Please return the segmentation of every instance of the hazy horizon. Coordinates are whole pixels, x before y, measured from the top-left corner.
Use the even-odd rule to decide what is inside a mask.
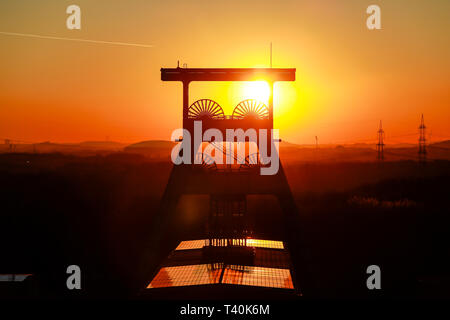
[[[36,141],[33,142],[29,141],[11,140],[10,143],[21,145],[28,145],[49,143],[54,144],[70,145],[74,145],[86,143],[110,143],[123,145],[127,146],[147,142],[170,142],[175,144],[180,142],[175,142],[168,139],[150,139],[134,141],[107,140],[99,140],[89,139],[91,140],[71,141],[60,141],[56,140]],[[318,146],[328,146],[351,145],[360,145],[375,146],[377,142],[345,142],[343,143],[326,143],[318,144]],[[385,140],[385,146],[407,145],[414,146],[418,145],[418,143],[413,141],[411,142],[400,142],[390,143]],[[281,143],[284,144],[290,144],[300,146],[316,147],[315,143],[300,143],[289,141],[282,140]],[[446,142],[450,142],[450,138],[428,142],[429,145],[434,144]]]

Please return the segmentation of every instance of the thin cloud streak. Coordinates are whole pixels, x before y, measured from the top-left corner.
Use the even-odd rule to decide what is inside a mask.
[[[102,44],[115,45],[124,46],[128,46],[146,48],[151,48],[155,46],[153,45],[140,44],[132,43],[120,42],[116,42],[97,40],[82,39],[70,38],[58,37],[33,34],[16,33],[8,32],[4,32],[0,31],[0,34],[4,35],[13,36],[26,37],[43,39],[58,40],[72,41],[89,43]]]

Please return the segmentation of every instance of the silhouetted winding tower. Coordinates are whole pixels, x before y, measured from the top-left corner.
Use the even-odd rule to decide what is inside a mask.
[[[276,143],[280,141],[272,137],[273,121],[273,86],[276,81],[295,81],[295,69],[267,68],[161,68],[161,80],[166,81],[178,81],[182,83],[183,91],[183,129],[189,133],[189,138],[184,136],[176,141],[186,144],[190,143],[190,163],[174,165],[162,198],[160,210],[156,217],[152,237],[151,254],[155,257],[158,252],[158,245],[163,238],[168,221],[173,217],[181,196],[197,194],[209,196],[210,201],[208,222],[205,231],[205,238],[199,248],[199,264],[188,263],[190,268],[200,268],[204,262],[208,264],[208,281],[221,285],[233,283],[229,278],[231,273],[239,272],[241,284],[247,283],[251,268],[258,268],[262,272],[282,272],[292,273],[291,285],[282,284],[277,288],[288,288],[298,293],[297,277],[292,271],[289,252],[298,253],[297,242],[292,240],[298,236],[298,211],[280,161],[278,173],[271,175],[261,175],[260,169],[265,166],[257,147],[256,152],[250,152],[248,137],[241,138],[234,136],[231,142],[227,140],[226,129],[257,130],[266,129],[269,134],[265,137],[257,136],[257,146],[264,142],[267,146],[267,154],[277,153]],[[282,255],[285,262],[277,266],[263,265],[258,255],[269,253],[270,247],[265,251],[254,247],[265,247],[259,241],[271,241],[254,239],[252,219],[247,215],[247,195],[272,195],[276,197],[282,211],[285,234],[281,251],[273,254]],[[251,99],[242,101],[235,107],[231,116],[225,115],[220,105],[213,100],[203,99],[189,103],[189,85],[195,81],[262,81],[268,82],[271,92],[267,104]],[[153,273],[153,280],[147,288],[164,287],[161,283],[165,281],[173,285],[175,276],[167,276],[174,267],[174,257],[180,252],[176,250],[171,255],[172,259],[162,265],[157,274]],[[224,140],[202,141],[194,141],[194,127],[196,122],[201,124],[203,133],[209,129],[218,129],[222,134]],[[218,165],[213,158],[203,152],[208,147],[229,158],[238,163]],[[245,158],[239,158],[234,149],[239,143],[247,146]],[[212,274],[220,269],[217,279]],[[185,262],[182,267],[187,267]]]

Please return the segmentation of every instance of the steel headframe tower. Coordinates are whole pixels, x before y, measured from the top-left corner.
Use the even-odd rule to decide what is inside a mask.
[[[421,123],[419,127],[419,147],[418,151],[419,161],[421,163],[425,163],[426,161],[427,152],[426,147],[426,127],[424,123],[424,117],[422,113],[421,119]]]
[[[230,256],[236,253],[240,254],[245,251],[246,239],[252,236],[253,228],[253,220],[249,216],[247,210],[247,195],[273,195],[277,199],[283,214],[282,219],[287,243],[291,252],[297,253],[302,250],[294,250],[298,242],[292,240],[298,237],[298,211],[280,161],[278,172],[273,175],[260,175],[260,168],[264,166],[259,155],[259,148],[257,153],[249,154],[236,166],[216,164],[214,160],[202,151],[205,144],[214,148],[216,152],[238,160],[233,152],[224,147],[234,143],[247,143],[247,137],[241,142],[236,136],[229,142],[226,133],[227,129],[241,129],[245,132],[249,129],[267,129],[268,135],[262,138],[267,148],[267,154],[277,152],[272,134],[273,124],[273,86],[276,81],[295,81],[295,69],[267,68],[177,68],[161,68],[161,81],[177,81],[182,83],[183,91],[183,106],[182,106],[184,134],[194,138],[195,124],[201,123],[203,132],[209,129],[215,129],[222,132],[223,141],[204,141],[202,136],[197,142],[184,136],[179,142],[190,144],[191,162],[174,165],[161,201],[160,209],[153,223],[153,238],[149,254],[157,255],[160,243],[166,235],[164,231],[169,223],[174,223],[173,219],[179,198],[184,195],[208,195],[210,200],[210,211],[206,231],[207,243],[204,248],[204,255],[223,254],[223,248],[238,248],[231,254],[229,250],[225,255]],[[218,103],[209,99],[202,99],[189,104],[189,84],[195,81],[267,81],[271,90],[267,105],[252,99],[242,101],[235,107],[232,116],[226,116]],[[261,136],[257,135],[257,144],[259,147]],[[245,254],[247,260],[249,255]]]
[[[376,144],[377,154],[377,160],[379,161],[383,161],[384,159],[384,145],[385,147],[384,140],[384,131],[382,127],[382,122],[380,119],[380,123],[378,132],[378,143]]]

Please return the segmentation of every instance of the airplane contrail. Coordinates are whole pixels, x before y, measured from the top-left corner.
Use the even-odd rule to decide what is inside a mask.
[[[115,45],[126,46],[140,47],[145,48],[151,48],[155,45],[139,44],[134,43],[118,42],[105,41],[97,40],[81,39],[73,38],[69,38],[50,36],[41,35],[33,34],[15,33],[9,32],[4,32],[0,31],[0,34],[5,35],[12,36],[16,36],[27,37],[44,39],[59,40],[73,41],[90,43],[103,44]]]

